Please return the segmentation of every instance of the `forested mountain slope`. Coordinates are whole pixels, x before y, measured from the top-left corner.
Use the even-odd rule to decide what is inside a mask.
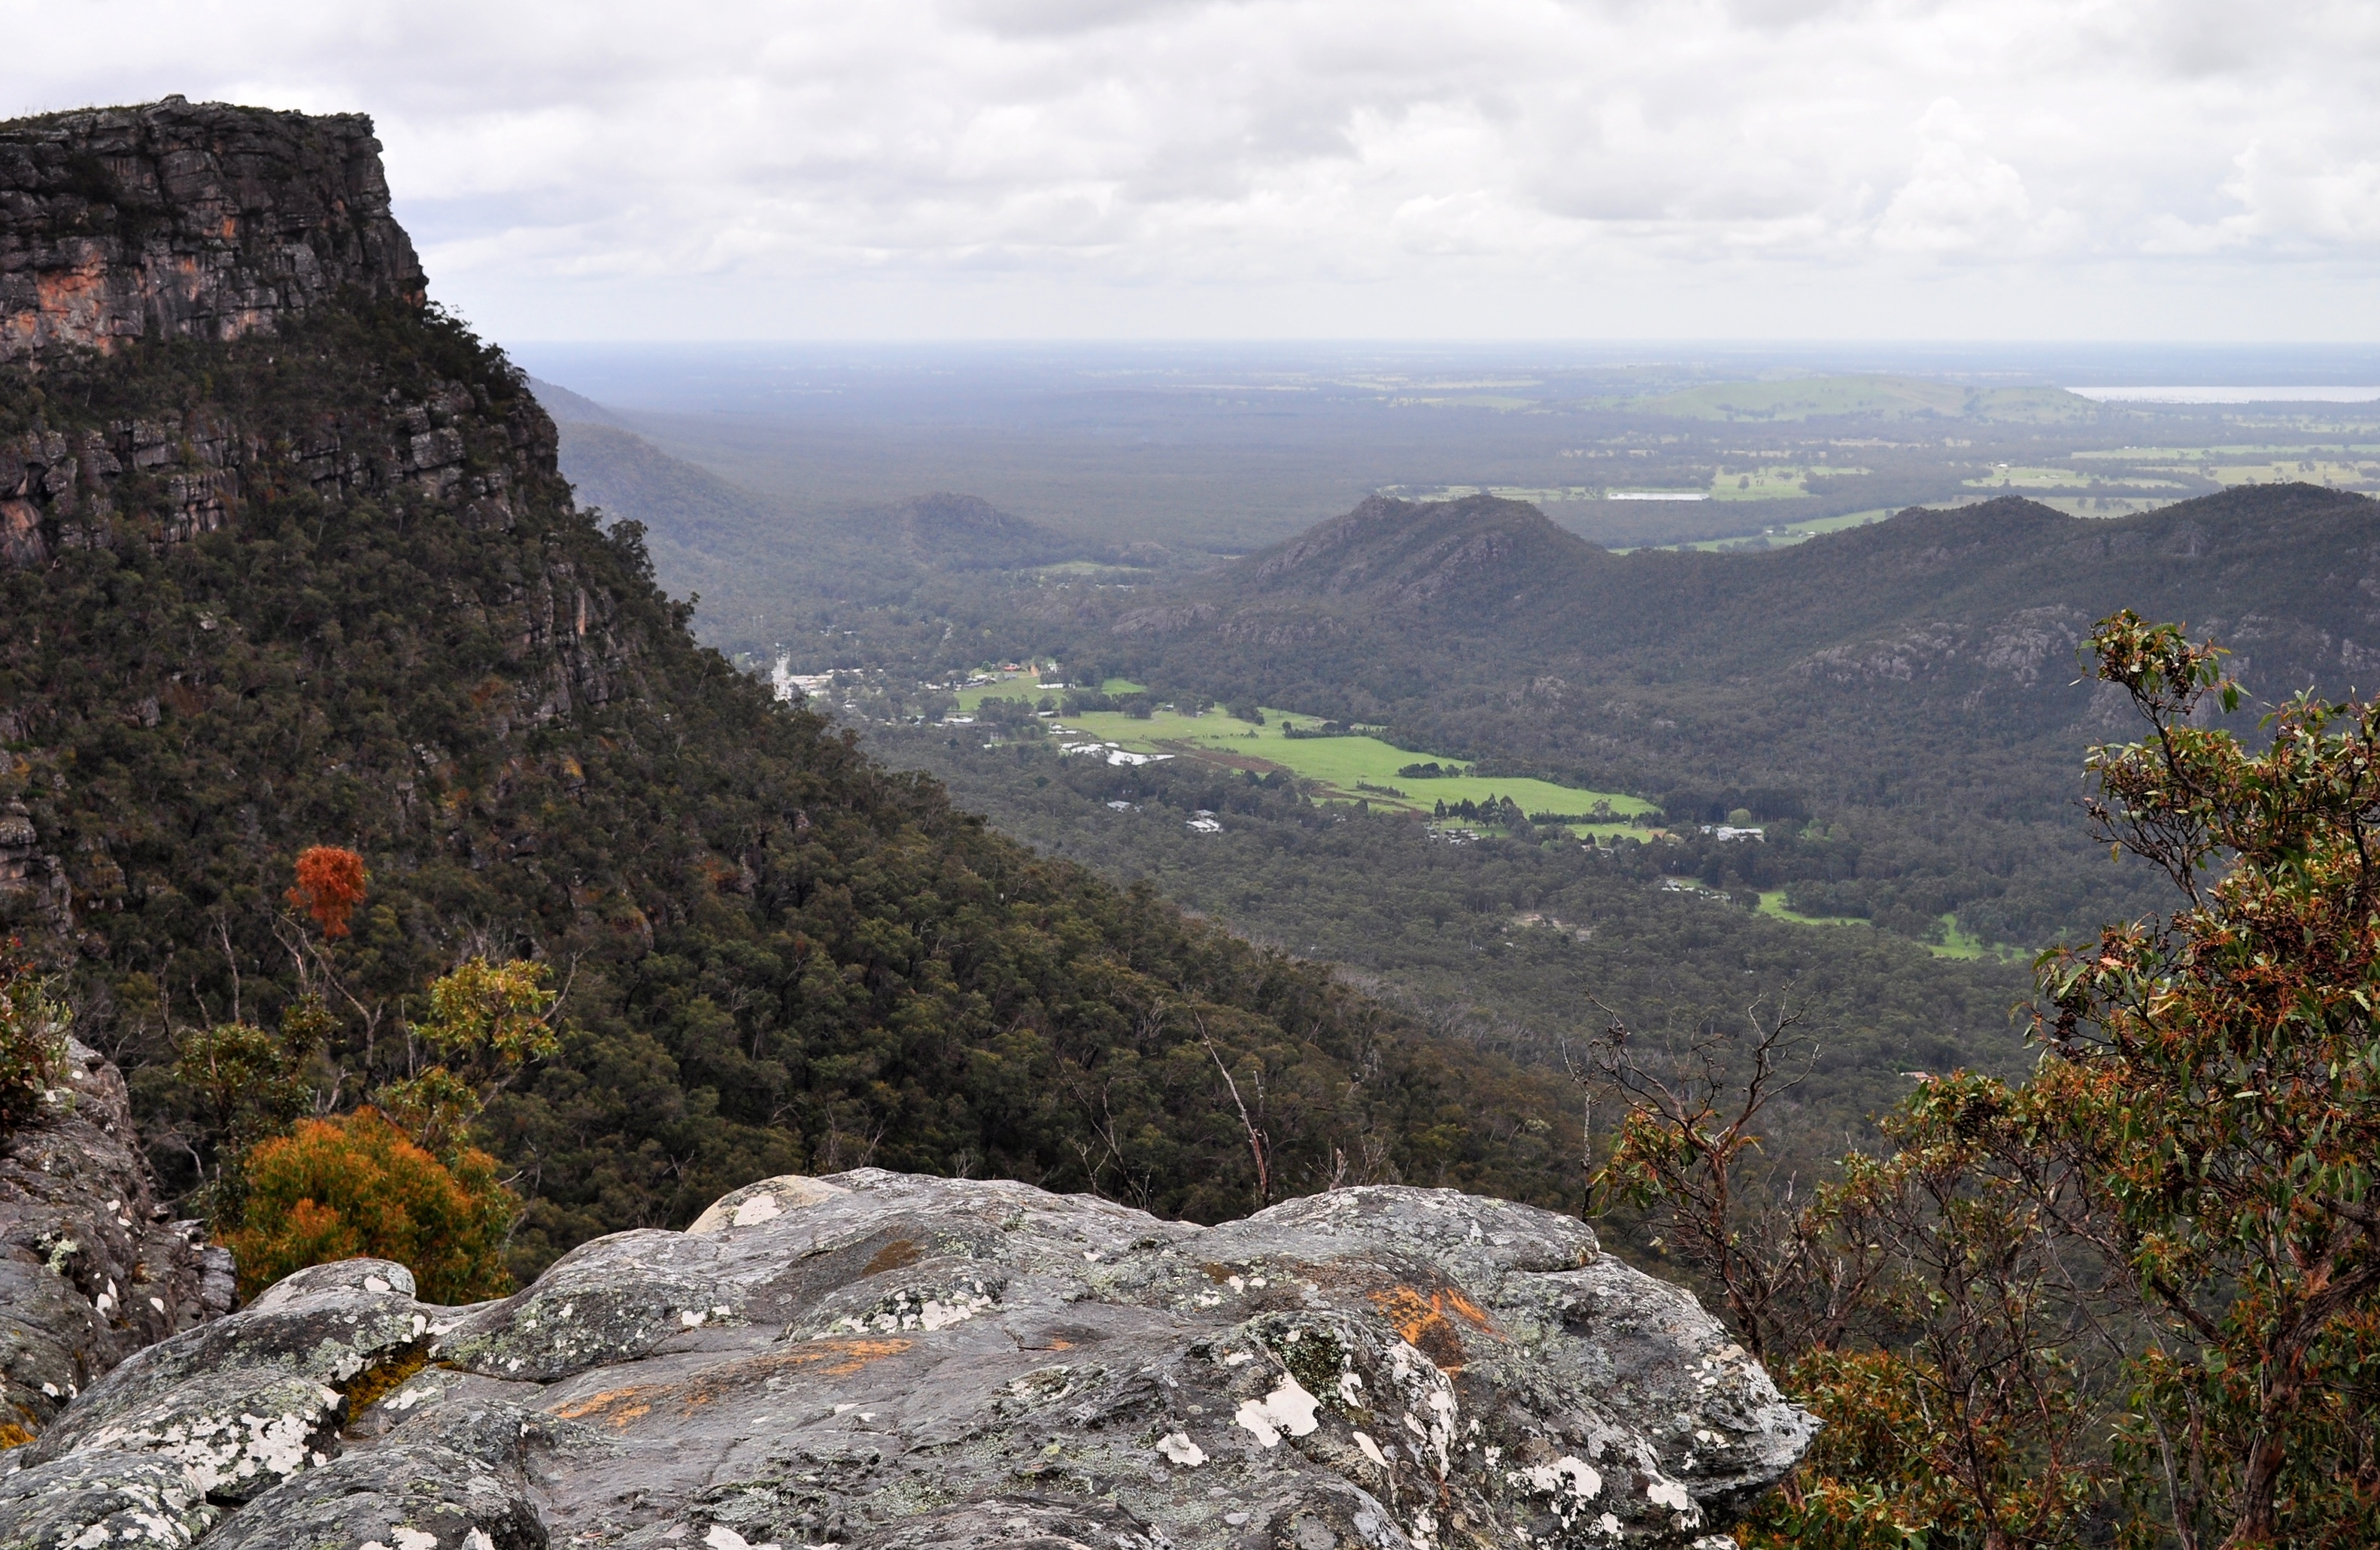
[[[2221,638],[2251,696],[2234,729],[2252,735],[2261,706],[2310,684],[2338,695],[2380,667],[2380,508],[2355,495],[2295,484],[2245,488],[2119,520],[2073,519],[2022,499],[1924,510],[1771,553],[1606,552],[1562,531],[1525,504],[1486,497],[1428,504],[1375,499],[1295,539],[1155,598],[1051,599],[1043,628],[1093,672],[1130,676],[1162,695],[1257,702],[1382,725],[1404,746],[1478,762],[1491,774],[1532,774],[1656,797],[1674,818],[1710,822],[1741,805],[1766,821],[1849,823],[1853,844],[1786,855],[1769,846],[1743,880],[1796,885],[1797,909],[1867,915],[1913,932],[1950,912],[1985,938],[2030,945],[2148,907],[2155,880],[2089,864],[2075,805],[2089,745],[2132,733],[2126,708],[2081,678],[2074,653],[2094,621],[2123,607]]]
[[[977,496],[943,492],[836,511],[803,511],[757,493],[662,450],[577,394],[544,383],[535,388],[560,425],[560,462],[584,503],[644,524],[657,567],[678,590],[700,596],[707,638],[732,649],[763,651],[793,636],[865,612],[877,630],[917,621],[929,639],[939,635],[950,590],[972,586],[978,573],[1025,570],[1076,559],[1108,557],[1096,547],[1007,514]]]
[[[170,1185],[189,1185],[217,1138],[164,1068],[185,1029],[237,1018],[268,1023],[306,984],[328,991],[342,1025],[319,1076],[322,1102],[340,1106],[409,1063],[406,999],[467,951],[537,956],[568,987],[565,1054],[494,1103],[489,1138],[531,1203],[513,1256],[525,1271],[599,1230],[679,1220],[728,1187],[768,1172],[857,1165],[1009,1175],[1207,1217],[1246,1208],[1263,1156],[1276,1193],[1347,1177],[1402,1177],[1544,1198],[1568,1190],[1548,1156],[1556,1094],[1546,1081],[1465,1050],[1459,1060],[1411,1024],[1330,980],[987,832],[925,779],[890,774],[690,638],[686,608],[658,591],[637,525],[601,529],[556,472],[554,428],[504,358],[431,308],[388,210],[366,123],[173,103],[0,125],[0,243],[37,281],[67,230],[130,297],[97,333],[39,283],[7,293],[0,325],[39,345],[0,372],[0,922],[72,975],[84,1036],[130,1065],[154,1159]],[[359,850],[372,878],[353,937],[305,956],[283,897],[296,853],[319,842]],[[273,285],[279,246],[254,255],[220,233],[328,224],[322,246],[404,257],[325,293]],[[272,307],[206,309],[152,278],[197,272]],[[334,137],[347,156],[332,199],[316,170]],[[235,166],[221,148],[256,142],[278,151]],[[1254,1146],[1221,1072],[1250,1100]]]
[[[1171,601],[1120,616],[1116,634],[1162,642],[1169,662],[1200,652],[1222,659],[1275,631],[1282,618],[1324,619],[1390,672],[1415,660],[1478,655],[1516,665],[1581,666],[1598,678],[1720,686],[1786,677],[1816,685],[1860,683],[1985,693],[2002,708],[2035,720],[2071,720],[2088,697],[2044,700],[2045,674],[2064,689],[2080,627],[2119,607],[2189,622],[2235,639],[2240,673],[2267,692],[2345,683],[2380,660],[2380,506],[2359,495],[2298,485],[2246,487],[2123,519],[2075,519],[2021,498],[1902,515],[1774,553],[1606,552],[1562,530],[1524,504],[1485,496],[1427,505],[1376,498],[1292,542],[1253,556],[1193,587],[1189,606]]]

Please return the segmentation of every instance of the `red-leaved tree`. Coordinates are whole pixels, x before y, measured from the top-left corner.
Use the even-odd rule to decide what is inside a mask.
[[[361,857],[356,852],[340,847],[317,845],[301,852],[296,863],[297,885],[286,891],[285,898],[293,907],[306,910],[330,939],[349,935],[348,920],[353,909],[364,900],[369,878]]]

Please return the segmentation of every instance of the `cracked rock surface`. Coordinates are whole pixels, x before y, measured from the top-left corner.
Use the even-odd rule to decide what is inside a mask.
[[[128,1096],[119,1072],[92,1049],[70,1040],[63,1084],[52,1091],[43,1117],[0,1137],[0,1447],[15,1447],[44,1428],[76,1395],[141,1347],[228,1311],[235,1298],[229,1253],[207,1246],[197,1223],[161,1221],[136,1149]]]
[[[1816,1428],[1686,1293],[1603,1256],[1585,1225],[1538,1210],[1444,1191],[1368,1186],[1312,1196],[1209,1229],[1017,1184],[863,1171],[755,1183],[726,1196],[686,1232],[627,1231],[582,1245],[514,1298],[459,1310],[419,1304],[401,1267],[365,1259],[300,1272],[237,1314],[144,1350],[81,1397],[0,1479],[0,1550],[123,1543],[349,1550],[520,1550],[619,1545],[640,1550],[795,1550],[795,1546],[1416,1547],[1499,1544],[1718,1546],[1740,1510],[1792,1468]]]

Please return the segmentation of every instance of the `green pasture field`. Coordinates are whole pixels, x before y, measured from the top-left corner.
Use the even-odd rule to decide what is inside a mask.
[[[1076,580],[1111,576],[1146,577],[1156,574],[1147,567],[1118,565],[1089,560],[1073,560],[1038,567],[1029,573],[1038,577]]]
[[[1937,957],[1962,959],[2009,959],[2027,956],[2022,951],[2005,944],[1985,942],[1965,932],[1960,926],[1954,914],[1945,914],[1940,917],[1946,930],[1945,941],[1940,944],[1928,944],[1928,951]]]
[[[2192,449],[2124,449],[2119,452],[2094,451],[2074,454],[2075,461],[2122,462],[2139,468],[2192,472],[2227,486],[2299,481],[2343,487],[2368,487],[2380,483],[2380,447],[2334,446],[2229,446]]]
[[[1776,466],[1716,473],[1710,489],[1713,500],[1728,502],[1806,498],[1805,481],[1811,478],[1864,476],[1871,471],[1865,467],[1818,466]]]
[[[2265,463],[2218,463],[2213,466],[2210,477],[2227,486],[2253,483],[2278,483],[2300,482],[2343,486],[2365,486],[2380,483],[2380,470],[2368,465],[2324,459],[2277,459]]]
[[[1928,951],[1937,957],[1965,960],[1988,959],[2001,960],[2022,956],[2022,951],[1999,943],[1987,943],[1962,930],[1953,914],[1940,916],[1945,928],[1945,940],[1938,944],[1926,944]],[[1812,926],[1855,926],[1873,929],[1871,922],[1858,917],[1816,917],[1795,913],[1786,906],[1784,890],[1761,892],[1757,914],[1778,920]]]
[[[1429,814],[1439,799],[1451,804],[1510,797],[1525,812],[1585,813],[1600,797],[1619,819],[1653,809],[1650,802],[1622,793],[1585,791],[1535,780],[1461,777],[1418,780],[1398,776],[1399,768],[1412,763],[1449,762],[1446,757],[1408,751],[1369,736],[1288,739],[1281,733],[1284,721],[1311,727],[1319,718],[1266,708],[1267,725],[1256,728],[1216,708],[1198,717],[1163,711],[1145,721],[1117,711],[1062,717],[1067,730],[1141,753],[1168,753],[1254,769],[1278,768],[1325,785],[1324,800],[1367,801],[1374,808]],[[1645,834],[1623,822],[1573,825],[1578,832]],[[1403,796],[1357,790],[1358,782],[1398,789]]]
[[[1816,536],[1863,526],[1897,515],[1900,508],[1880,508],[1834,516],[1795,520],[1783,526],[1766,529],[1758,533],[1739,534],[1666,546],[1647,546],[1718,552],[1746,542],[1749,539],[1766,537],[1771,549],[1787,547]],[[1618,555],[1633,551],[1630,549],[1617,549],[1610,551]]]
[[[2311,460],[2322,456],[2333,457],[2380,456],[2380,445],[2334,443],[2318,446],[2301,444],[2257,443],[2219,445],[2192,448],[2135,447],[2079,451],[2071,454],[2074,459],[2130,463],[2143,466],[2237,463],[2257,459]]]
[[[1806,915],[1791,911],[1786,904],[1786,890],[1764,890],[1759,896],[1758,914],[1778,920],[1813,926],[1856,926],[1872,929],[1871,923],[1864,918],[1852,917],[1821,917]]]
[[[1503,394],[1483,394],[1441,395],[1398,395],[1388,400],[1390,407],[1451,407],[1481,408],[1506,412],[1535,409],[1542,406],[1540,400]]]
[[[2095,418],[2104,411],[2095,403],[2056,387],[1976,388],[1932,380],[1880,375],[1857,375],[1772,381],[1712,384],[1657,397],[1597,401],[1595,406],[1683,418],[1779,421],[1848,415],[1868,415],[1893,418],[1924,415],[2039,423]]]
[[[2012,466],[1997,468],[1987,476],[1962,480],[1963,488],[1996,489],[2005,487],[2022,490],[2076,488],[2088,488],[2098,476],[2071,468]]]

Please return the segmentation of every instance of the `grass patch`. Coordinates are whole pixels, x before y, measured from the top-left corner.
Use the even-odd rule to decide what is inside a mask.
[[[2007,944],[1984,941],[1962,930],[1954,914],[1947,914],[1939,917],[1945,931],[1944,942],[1926,944],[1928,951],[1937,957],[1966,960],[1988,959],[2001,961],[2029,957],[2025,951]]]
[[[1573,826],[1578,832],[1634,832],[1624,819],[1652,810],[1652,804],[1626,793],[1586,791],[1536,780],[1465,777],[1419,779],[1400,775],[1402,767],[1418,762],[1449,762],[1447,756],[1401,749],[1372,736],[1290,739],[1281,734],[1285,721],[1313,727],[1319,718],[1267,708],[1262,728],[1238,721],[1218,708],[1197,717],[1164,711],[1145,720],[1114,711],[1062,718],[1063,726],[1140,753],[1164,752],[1251,769],[1281,769],[1324,785],[1323,800],[1367,800],[1374,808],[1430,813],[1439,800],[1452,804],[1508,797],[1527,812],[1585,813],[1600,799],[1608,803],[1615,822]],[[1357,790],[1358,786],[1394,787],[1405,795]]]
[[[1808,494],[1804,482],[1811,478],[1864,476],[1871,471],[1865,467],[1819,466],[1776,466],[1748,469],[1737,468],[1715,475],[1710,490],[1714,501],[1731,502],[1805,498]]]
[[[1861,917],[1823,917],[1802,914],[1791,910],[1786,905],[1787,890],[1765,890],[1759,894],[1758,915],[1804,926],[1872,927],[1872,922]]]

